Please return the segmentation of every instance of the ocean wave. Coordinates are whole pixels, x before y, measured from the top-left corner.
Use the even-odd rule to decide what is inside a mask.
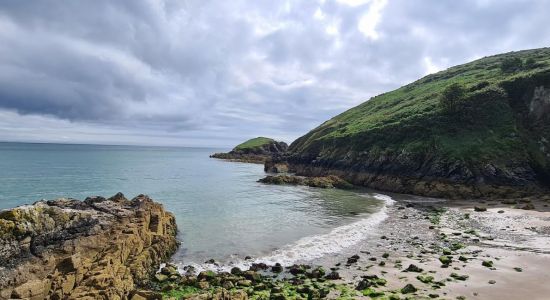
[[[295,242],[274,251],[271,254],[251,260],[239,260],[225,265],[201,264],[190,264],[198,271],[205,270],[228,271],[233,267],[238,267],[242,269],[246,269],[254,263],[264,263],[270,265],[277,263],[287,266],[300,262],[305,262],[320,258],[324,256],[340,252],[347,248],[353,246],[366,239],[375,230],[377,226],[388,217],[387,212],[387,208],[396,202],[389,196],[381,194],[369,194],[364,197],[373,197],[384,202],[384,206],[377,212],[372,214],[365,218],[352,223],[335,228],[329,233],[305,237]]]

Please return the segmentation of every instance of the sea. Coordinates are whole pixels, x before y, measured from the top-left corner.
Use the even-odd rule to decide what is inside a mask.
[[[126,146],[17,143],[0,143],[0,209],[33,203],[42,199],[73,198],[82,200],[89,196],[98,195],[108,197],[120,191],[130,199],[140,194],[147,194],[176,216],[181,246],[171,261],[181,266],[191,265],[206,268],[205,261],[215,259],[217,269],[257,262],[290,264],[309,261],[337,253],[366,239],[387,216],[386,208],[393,203],[392,197],[378,192],[360,189],[354,190],[325,189],[300,186],[280,186],[257,183],[265,174],[262,165],[226,161],[210,158],[210,154],[230,149]],[[244,260],[247,255],[253,259]]]

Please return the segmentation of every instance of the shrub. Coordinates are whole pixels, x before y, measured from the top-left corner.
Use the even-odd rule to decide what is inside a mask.
[[[533,69],[537,67],[537,64],[534,58],[530,57],[531,58],[526,59],[524,65],[525,69]]]
[[[457,83],[453,83],[445,88],[442,93],[440,100],[440,104],[443,110],[447,112],[455,112],[458,110],[460,102],[464,101],[465,95],[465,89],[461,84]]]
[[[501,68],[502,72],[507,73],[511,73],[519,71],[523,68],[523,61],[518,57],[508,57],[503,60],[501,64]]]

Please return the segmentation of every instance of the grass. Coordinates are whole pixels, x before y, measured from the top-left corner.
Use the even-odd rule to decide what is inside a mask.
[[[547,122],[535,130],[525,123],[526,108],[522,97],[530,92],[535,86],[546,85],[550,82],[550,47],[509,53],[484,58],[430,75],[396,90],[379,95],[325,122],[291,144],[290,149],[294,156],[331,161],[345,162],[352,167],[371,158],[394,156],[404,153],[412,159],[439,158],[449,162],[457,161],[468,167],[475,169],[481,164],[491,163],[496,166],[504,166],[512,161],[529,165],[545,174],[550,174],[550,160],[539,145],[540,136],[550,139],[550,127]],[[444,89],[453,84],[461,85],[465,92],[459,110],[453,114],[444,110],[440,102]],[[502,62],[512,57],[531,62],[527,66],[512,73],[501,70]]]
[[[258,148],[265,145],[276,141],[274,140],[269,138],[263,137],[258,137],[246,141],[246,142],[240,144],[235,147],[234,150],[242,150]]]

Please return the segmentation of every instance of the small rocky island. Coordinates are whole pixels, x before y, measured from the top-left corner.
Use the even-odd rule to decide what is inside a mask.
[[[286,152],[289,146],[284,142],[279,142],[270,138],[262,137],[257,137],[240,144],[227,153],[215,153],[209,157],[249,163],[264,163],[275,155],[280,155]]]
[[[139,289],[146,286],[162,262],[167,260],[179,246],[175,236],[177,230],[174,216],[147,196],[141,194],[130,201],[120,193],[108,199],[101,197],[90,197],[83,201],[71,199],[61,199],[49,201],[40,201],[33,204],[0,211],[0,299],[150,299],[150,292]]]

